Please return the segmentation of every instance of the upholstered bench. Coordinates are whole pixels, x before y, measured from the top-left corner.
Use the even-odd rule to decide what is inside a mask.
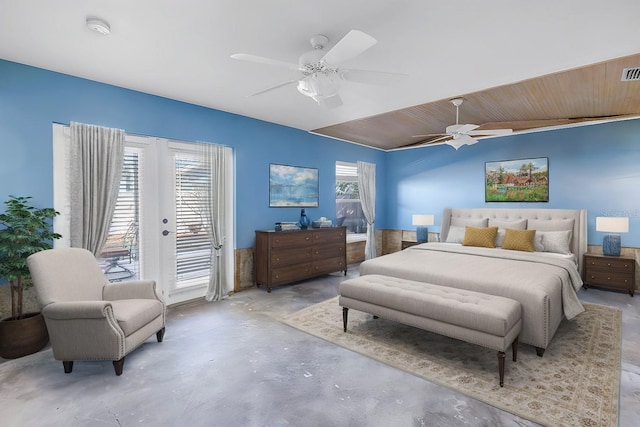
[[[519,302],[507,298],[459,289],[379,275],[366,275],[341,282],[340,289],[339,303],[343,308],[343,325],[346,333],[349,308],[369,313],[375,316],[412,326],[498,351],[498,361],[500,386],[504,385],[504,371],[505,351],[511,344],[513,361],[517,358],[518,336],[521,330],[521,307]]]

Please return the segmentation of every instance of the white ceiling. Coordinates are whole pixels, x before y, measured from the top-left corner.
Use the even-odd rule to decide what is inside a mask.
[[[390,111],[637,53],[640,39],[640,0],[546,0],[538,1],[486,0],[115,0],[0,0],[0,58],[306,130],[310,130]],[[340,93],[345,105],[335,109],[326,109],[298,93],[292,85],[253,97],[247,95],[296,77],[289,70],[230,59],[232,53],[249,53],[295,63],[301,53],[311,49],[309,38],[317,33],[327,35],[330,47],[352,29],[362,30],[379,40],[375,46],[343,66],[409,74],[405,82],[395,87],[371,86],[345,82]],[[85,28],[86,16],[97,16],[111,23],[111,35],[104,37]]]

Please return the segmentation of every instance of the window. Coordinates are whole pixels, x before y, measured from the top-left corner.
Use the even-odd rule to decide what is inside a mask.
[[[361,234],[367,232],[367,223],[363,212],[359,194],[358,181],[357,164],[337,161],[336,166],[336,225],[342,225],[347,227],[347,232]]]

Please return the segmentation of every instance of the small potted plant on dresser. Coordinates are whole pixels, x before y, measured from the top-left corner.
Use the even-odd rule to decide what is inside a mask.
[[[36,208],[30,204],[31,197],[22,197],[10,196],[5,203],[5,211],[0,214],[0,278],[6,280],[10,289],[11,311],[11,317],[0,320],[0,357],[7,358],[18,358],[41,350],[48,343],[48,332],[41,312],[29,313],[23,313],[23,302],[24,290],[31,286],[30,275],[26,260],[29,255],[42,250],[51,248],[52,240],[60,238],[59,234],[53,232],[51,221],[58,213],[53,208]]]

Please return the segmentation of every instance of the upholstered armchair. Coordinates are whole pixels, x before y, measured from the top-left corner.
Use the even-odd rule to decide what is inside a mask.
[[[34,253],[27,260],[37,295],[47,327],[55,359],[63,362],[65,373],[71,373],[75,360],[112,360],[116,375],[122,375],[125,356],[155,333],[158,342],[162,342],[165,329],[165,305],[156,292],[154,281],[136,281],[109,283],[91,252],[81,248],[57,248]]]

